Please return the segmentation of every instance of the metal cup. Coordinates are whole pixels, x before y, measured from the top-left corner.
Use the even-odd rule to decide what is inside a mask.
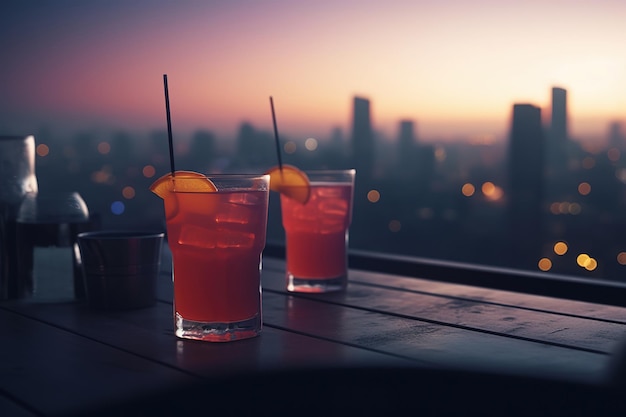
[[[86,294],[87,302],[90,307],[101,310],[122,310],[148,307],[154,305],[156,301],[156,287],[161,261],[161,252],[164,236],[163,232],[123,231],[98,231],[78,234],[78,242]]]

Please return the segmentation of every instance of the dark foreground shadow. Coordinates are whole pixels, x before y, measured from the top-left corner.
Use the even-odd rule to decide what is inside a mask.
[[[80,416],[152,416],[156,415],[225,416],[235,415],[268,416],[314,416],[318,417],[341,416],[588,416],[626,416],[626,409],[617,389],[610,389],[604,386],[498,374],[451,370],[438,370],[407,368],[370,367],[342,369],[293,369],[208,379],[196,384],[177,387],[171,390],[123,403],[113,403],[99,410],[88,410]]]

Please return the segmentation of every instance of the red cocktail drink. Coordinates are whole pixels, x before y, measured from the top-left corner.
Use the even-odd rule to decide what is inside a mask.
[[[269,176],[224,175],[208,177],[216,185],[217,191],[189,191],[188,187],[175,188],[164,198],[168,241],[173,258],[174,305],[176,325],[176,335],[180,337],[213,341],[228,341],[256,336],[261,331],[261,289],[260,282],[261,254],[265,244],[267,220]],[[175,177],[175,182],[186,181]]]
[[[310,182],[310,195],[308,201],[304,204],[287,196],[289,193],[281,194],[281,206],[283,226],[286,232],[287,286],[288,291],[305,292],[326,292],[344,289],[347,283],[347,258],[348,232],[351,220],[355,170],[344,171],[317,171],[307,172]]]

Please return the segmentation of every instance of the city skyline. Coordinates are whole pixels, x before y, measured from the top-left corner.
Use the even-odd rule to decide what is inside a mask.
[[[243,1],[220,2],[110,1],[81,2],[62,0],[50,4],[38,0],[8,1],[0,18],[0,43],[9,58],[2,63],[0,129],[7,133],[32,132],[41,127],[82,129],[95,128],[154,130],[164,126],[162,73],[169,74],[174,132],[185,134],[206,127],[220,135],[234,135],[243,120],[263,129],[270,128],[268,97],[274,95],[280,131],[292,136],[324,136],[337,126],[349,127],[351,98],[358,95],[371,99],[374,130],[395,137],[398,120],[416,120],[416,132],[422,138],[447,140],[464,136],[506,136],[512,103],[526,102],[548,109],[551,86],[559,86],[569,91],[570,134],[575,138],[590,136],[605,137],[610,123],[626,118],[626,55],[619,44],[626,36],[626,4],[616,0],[586,2],[542,1],[512,2],[447,0],[443,1],[350,1],[302,3],[278,0],[270,3]]]
[[[398,124],[406,139],[372,149],[367,140],[372,116],[369,99],[353,97],[353,129],[348,140],[316,147],[284,138],[285,162],[306,169],[349,167],[359,163],[355,193],[355,209],[351,238],[355,248],[403,254],[550,271],[618,278],[626,264],[626,249],[622,241],[624,189],[626,181],[625,144],[616,128],[611,130],[610,146],[593,153],[570,141],[560,143],[554,150],[566,157],[569,162],[557,169],[545,170],[550,164],[544,157],[549,148],[549,126],[544,125],[544,111],[531,104],[514,104],[510,109],[509,146],[474,146],[468,143],[429,145],[415,139],[412,123],[403,119]],[[148,137],[138,137],[130,132],[118,131],[109,136],[84,132],[73,137],[70,143],[48,132],[42,132],[41,141],[49,143],[49,153],[38,153],[37,168],[41,176],[41,189],[50,189],[68,183],[83,194],[91,210],[101,215],[102,224],[156,225],[162,221],[161,206],[147,187],[157,177],[168,170],[167,131],[151,131]],[[228,153],[215,152],[216,136],[207,131],[196,131],[186,152],[177,153],[177,167],[204,172],[261,172],[276,164],[272,132],[243,123],[235,141],[237,148]],[[279,242],[283,235],[275,203],[268,221],[268,236]],[[567,90],[557,90],[561,107],[567,108]],[[569,124],[562,111],[554,123],[563,126]],[[68,175],[73,179],[69,182],[60,179]]]
[[[389,129],[379,129],[376,124],[375,101],[364,95],[356,95],[349,98],[351,102],[346,105],[351,116],[343,125],[322,126],[320,135],[299,135],[284,131],[279,125],[281,139],[290,142],[305,142],[309,140],[329,144],[342,142],[349,147],[353,140],[353,122],[354,102],[367,103],[370,133],[372,144],[395,145],[407,140],[406,129],[410,126],[412,142],[428,144],[465,143],[477,145],[507,145],[511,138],[510,126],[513,121],[513,108],[517,105],[528,105],[539,108],[542,114],[541,119],[548,142],[552,144],[564,140],[577,142],[592,151],[612,144],[619,147],[626,143],[625,127],[626,121],[612,119],[603,124],[603,128],[595,134],[581,137],[570,133],[570,126],[576,122],[564,108],[559,111],[560,116],[556,120],[561,120],[565,124],[566,134],[557,141],[551,129],[555,120],[552,109],[555,103],[554,91],[569,95],[569,91],[561,87],[551,87],[546,90],[552,92],[552,102],[545,106],[541,106],[526,102],[511,102],[507,107],[506,117],[502,121],[504,127],[500,134],[473,134],[467,131],[460,132],[443,140],[439,136],[427,137],[421,130],[423,120],[416,118],[400,118],[392,121]],[[222,133],[213,126],[198,126],[188,130],[174,129],[174,146],[181,151],[187,149],[194,136],[209,134],[215,138],[219,150],[233,151],[237,146],[236,142],[241,130],[252,128],[264,134],[271,134],[272,127],[262,123],[258,125],[242,118],[233,128],[232,132]],[[166,132],[165,119],[162,126],[131,128],[104,126],[93,126],[85,128],[66,129],[44,124],[25,134],[35,134],[42,131],[47,136],[52,135],[56,137],[69,139],[74,136],[84,134],[106,137],[117,132],[126,132],[146,138],[157,132]],[[9,132],[9,134],[24,134],[23,132]],[[560,100],[564,103],[564,95]]]

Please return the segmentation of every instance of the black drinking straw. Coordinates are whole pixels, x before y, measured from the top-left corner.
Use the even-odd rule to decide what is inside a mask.
[[[272,96],[269,97],[270,100],[271,110],[273,122],[275,141],[279,167],[280,172],[282,173],[282,160],[281,156],[280,143],[276,120],[274,107],[273,100]]]
[[[163,74],[164,87],[167,122],[168,133],[169,149],[170,162],[171,168],[171,172],[172,176],[175,176],[175,167],[174,160],[173,143],[172,132],[170,110],[169,98],[168,87],[167,74]]]

